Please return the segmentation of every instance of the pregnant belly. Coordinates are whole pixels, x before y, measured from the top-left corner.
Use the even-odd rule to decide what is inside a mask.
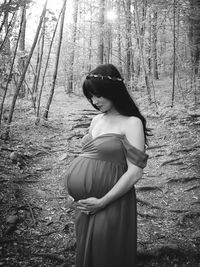
[[[81,199],[91,197],[95,197],[99,198],[106,194],[113,186],[117,181],[122,174],[123,174],[123,170],[122,166],[111,162],[109,162],[81,157],[78,157],[70,164],[66,178],[67,179],[66,183],[69,194],[77,201]]]

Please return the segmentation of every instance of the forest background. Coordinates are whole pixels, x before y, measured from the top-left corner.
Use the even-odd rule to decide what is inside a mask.
[[[35,211],[38,204],[27,200],[27,185],[31,184],[41,198],[46,198],[40,188],[45,176],[36,181],[26,179],[35,176],[35,172],[49,170],[50,182],[55,185],[52,170],[41,166],[30,173],[31,165],[44,163],[50,160],[50,148],[54,153],[59,141],[55,137],[55,143],[50,147],[44,144],[44,139],[49,141],[56,136],[65,141],[62,146],[66,148],[67,156],[62,149],[56,157],[65,162],[58,169],[67,165],[74,155],[73,149],[79,151],[78,143],[85,132],[93,115],[96,114],[83,98],[81,86],[83,79],[87,73],[99,64],[111,63],[118,67],[131,94],[140,107],[154,133],[154,140],[149,143],[150,167],[158,167],[158,158],[162,157],[161,166],[168,166],[171,170],[165,169],[163,181],[169,178],[170,171],[174,177],[173,168],[182,167],[175,170],[177,182],[189,181],[193,183],[190,188],[185,188],[185,184],[176,185],[173,190],[190,192],[184,200],[188,204],[194,197],[198,206],[199,178],[199,142],[200,64],[200,0],[63,0],[58,1],[48,0],[0,0],[0,102],[1,154],[1,170],[2,174],[0,182],[3,185],[1,195],[2,206],[1,211],[2,217],[0,250],[3,254],[1,264],[11,267],[17,256],[22,257],[22,251],[16,252],[14,243],[19,241],[17,236],[23,228],[24,237],[28,235],[24,222],[29,218],[35,231],[30,232],[36,235],[38,224],[44,214]],[[199,205],[194,211],[189,207],[185,210],[178,206],[177,214],[181,214],[182,221],[192,217],[193,229],[188,221],[188,234],[198,240],[181,239],[182,244],[181,249],[168,241],[166,248],[176,254],[175,259],[167,258],[165,266],[199,266],[198,250],[200,234],[197,227],[199,220]],[[50,262],[41,261],[39,266],[55,266],[55,261],[62,262],[67,259],[73,266],[75,241],[73,227],[70,220],[74,213],[67,209],[70,218],[66,219],[66,239],[68,243],[62,243],[65,258],[51,253],[27,252],[34,257],[33,264],[38,264],[38,257],[47,258]],[[156,186],[142,185],[140,192],[152,192],[156,204],[160,204],[159,191],[157,182]],[[186,243],[192,245],[186,251],[192,251],[193,259],[184,259],[184,265],[181,259]],[[142,262],[143,266],[162,266],[157,258],[153,263]],[[146,196],[146,201],[140,199],[139,203],[155,209]],[[179,150],[183,155],[172,155],[177,144]],[[23,255],[24,259],[19,266],[26,266],[28,255]],[[65,200],[61,188],[62,206]],[[160,174],[151,171],[151,175],[156,177]],[[163,251],[161,247],[161,254],[154,252],[149,255],[161,255]],[[168,153],[162,152],[165,145]],[[55,231],[51,230],[49,235],[53,235]],[[195,159],[196,166],[190,161]],[[38,152],[32,152],[33,146]],[[166,221],[172,215],[167,214]],[[183,154],[189,152],[188,158]],[[38,236],[47,236],[49,232],[44,234]],[[173,158],[163,158],[167,155]],[[14,236],[8,238],[8,233]],[[55,242],[52,238],[49,243]],[[151,226],[145,226],[150,230]],[[57,186],[54,191],[56,195]],[[168,192],[165,187],[164,192]]]

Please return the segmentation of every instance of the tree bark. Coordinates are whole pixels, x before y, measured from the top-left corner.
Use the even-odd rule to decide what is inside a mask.
[[[36,125],[39,122],[40,118],[40,105],[42,94],[43,89],[45,80],[46,73],[48,68],[50,56],[52,49],[53,43],[57,29],[60,18],[62,11],[60,13],[57,21],[56,24],[52,37],[48,53],[44,71],[42,78],[41,85],[38,97],[37,109],[36,116],[37,117],[36,120]]]
[[[25,12],[25,9],[24,9],[21,15],[21,19],[19,31],[16,43],[13,57],[10,70],[6,85],[5,87],[3,96],[0,108],[0,127],[1,125],[2,117],[4,104],[8,89],[9,83],[12,77],[12,74],[13,70],[16,57],[18,47],[20,39],[20,37],[23,25],[23,19],[24,15],[23,12]]]
[[[131,0],[127,0],[126,3],[126,70],[125,75],[127,83],[131,80],[131,62],[132,48],[131,31],[131,12]]]
[[[8,120],[8,124],[7,135],[9,134],[9,125],[11,124],[13,116],[15,106],[16,102],[19,92],[24,80],[26,73],[27,70],[32,56],[37,42],[41,27],[42,23],[46,13],[46,8],[48,0],[46,0],[45,4],[44,5],[42,13],[40,19],[37,29],[33,44],[32,45],[28,58],[25,65],[24,70],[22,74],[18,85],[14,94],[13,99],[11,104],[11,108],[9,114]]]
[[[53,98],[55,86],[56,81],[57,77],[58,67],[60,55],[60,51],[62,42],[63,31],[64,25],[65,14],[66,8],[66,4],[67,0],[63,0],[63,4],[62,13],[60,29],[59,37],[58,41],[58,45],[56,57],[55,67],[53,77],[52,87],[51,88],[50,93],[46,107],[46,108],[43,115],[43,119],[47,120],[48,118],[49,111],[51,103]]]
[[[200,0],[190,0],[190,7],[189,26],[189,39],[191,47],[191,56],[192,66],[194,70],[195,75],[198,74],[199,70],[200,58],[200,46],[199,42],[200,38]]]
[[[118,16],[117,29],[118,27],[117,39],[117,43],[118,59],[118,68],[121,74],[122,72],[122,50],[121,45],[122,41],[121,32],[121,28],[120,24],[121,26],[120,20],[121,22],[121,4],[120,6],[121,1],[119,0],[118,0],[117,4]]]
[[[176,0],[174,0],[173,9],[174,16],[173,17],[173,65],[172,82],[172,100],[171,107],[173,107],[174,103],[175,88],[175,84],[176,68]]]
[[[150,83],[148,73],[146,67],[144,54],[142,42],[142,38],[140,34],[137,34],[138,35],[137,37],[139,49],[140,55],[144,76],[147,92],[149,103],[151,103],[151,94]],[[139,33],[139,25],[141,25],[140,23],[138,9],[137,0],[135,0],[134,5],[135,14],[136,20],[136,27],[137,33]]]
[[[71,50],[70,54],[69,63],[68,77],[67,86],[67,93],[69,94],[73,92],[73,88],[74,72],[74,64],[75,54],[77,34],[77,30],[78,12],[78,0],[75,0],[74,3],[74,10],[73,19],[72,36],[72,43]]]
[[[104,26],[105,18],[104,14],[105,10],[105,0],[100,0],[99,17],[99,25],[98,30],[99,34],[98,49],[98,57],[97,61],[99,64],[103,64],[104,62]]]
[[[152,57],[153,61],[152,59],[153,75],[154,79],[158,80],[159,79],[158,70],[158,66],[157,49],[157,17],[158,15],[156,10],[154,10],[153,13],[152,30]]]
[[[24,56],[25,48],[25,41],[26,23],[26,2],[24,2],[23,6],[20,7],[20,12],[22,17],[23,14],[22,20],[23,18],[22,27],[19,43],[19,50],[22,54],[22,55],[19,59],[18,63],[18,67],[20,74],[22,74],[25,66],[25,60]],[[24,97],[25,95],[25,86],[26,85],[22,84],[19,94],[19,97]]]

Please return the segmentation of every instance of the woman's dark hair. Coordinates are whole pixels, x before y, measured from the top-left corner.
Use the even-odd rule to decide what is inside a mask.
[[[141,113],[133,100],[127,90],[127,89],[119,72],[115,66],[111,64],[102,64],[93,70],[87,75],[85,80],[83,84],[83,92],[87,99],[88,99],[95,109],[99,110],[97,106],[93,104],[92,99],[93,94],[98,97],[103,97],[109,99],[113,104],[115,108],[121,115],[128,116],[133,116],[138,117],[142,122],[144,131],[145,141],[147,145],[147,140],[148,130],[146,126],[146,120]]]

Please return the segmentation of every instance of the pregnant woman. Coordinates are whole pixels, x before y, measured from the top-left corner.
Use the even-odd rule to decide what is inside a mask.
[[[145,144],[147,140],[148,131],[146,127],[146,121],[140,112],[127,90],[119,71],[111,64],[104,64],[99,66],[88,74],[83,84],[83,92],[86,97],[91,103],[100,113],[92,121],[88,133],[82,138],[82,153],[75,159],[71,163],[69,167],[65,178],[65,182],[69,195],[73,197],[77,206],[76,223],[77,252],[76,257],[76,267],[135,267],[137,263],[137,220],[136,199],[134,186],[138,180],[142,177],[142,170],[146,165],[148,156],[145,152]]]

